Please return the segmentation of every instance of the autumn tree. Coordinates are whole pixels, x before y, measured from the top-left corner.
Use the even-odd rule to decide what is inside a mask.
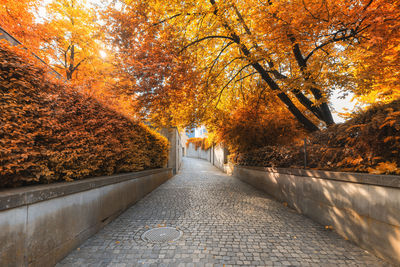
[[[368,29],[364,32],[362,42],[356,47],[352,47],[350,59],[353,60],[353,70],[357,83],[353,90],[357,98],[364,103],[373,103],[378,101],[389,102],[400,98],[400,82],[399,78],[400,74],[400,1],[370,1],[364,24],[368,25]]]
[[[39,48],[43,38],[46,36],[46,28],[42,24],[35,22],[35,15],[39,6],[40,1],[36,1],[22,0],[18,1],[8,0],[0,0],[0,26],[9,33],[21,42],[25,47],[29,48],[32,52],[39,53]]]
[[[152,9],[146,2],[138,1],[122,8],[110,7],[107,17],[108,22],[107,27],[116,57],[115,65],[117,72],[118,82],[114,84],[114,89],[121,95],[129,96],[136,103],[137,111],[143,118],[151,121],[153,125],[164,126],[184,126],[189,122],[193,122],[197,102],[195,97],[199,97],[197,90],[196,70],[193,68],[194,60],[180,52],[180,37],[170,28],[165,28],[162,23],[155,24],[148,15]]]
[[[240,152],[245,152],[262,147],[270,145],[281,145],[293,143],[305,135],[300,125],[293,116],[287,114],[285,108],[276,101],[262,101],[256,96],[251,96],[243,100],[231,102],[235,104],[230,106],[226,103],[224,108],[215,113],[207,122],[209,137],[210,141],[217,143],[223,143],[226,148],[228,148],[230,153],[233,154]],[[271,94],[269,98],[277,98],[275,95]]]
[[[375,15],[371,10],[382,1],[318,1],[314,0],[276,1],[219,1],[213,0],[201,2],[193,1],[169,1],[167,5],[164,1],[153,0],[146,2],[149,12],[145,14],[150,24],[157,25],[161,24],[164,31],[173,31],[177,34],[180,53],[196,60],[196,65],[190,66],[200,72],[202,92],[208,96],[203,107],[218,106],[224,95],[237,91],[241,82],[246,79],[248,86],[262,85],[261,91],[272,91],[298,121],[309,131],[318,130],[320,126],[334,124],[329,104],[329,97],[333,90],[341,89],[352,90],[357,83],[352,66],[349,51],[364,41]],[[136,5],[134,1],[128,5]]]
[[[52,36],[46,42],[45,48],[55,67],[63,71],[68,80],[78,77],[78,71],[86,66],[91,64],[96,65],[93,61],[99,58],[99,53],[101,41],[100,37],[101,35],[99,27],[96,21],[96,15],[93,9],[91,9],[86,1],[66,0],[55,0],[46,6],[47,12],[46,21]]]

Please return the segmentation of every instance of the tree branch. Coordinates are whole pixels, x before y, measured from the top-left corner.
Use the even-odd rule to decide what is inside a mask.
[[[209,36],[201,38],[197,40],[196,40],[182,48],[180,52],[180,53],[187,49],[189,47],[205,40],[210,39],[228,39],[232,41],[236,41],[232,38],[227,36],[217,35],[212,35],[214,36]]]
[[[273,80],[269,74],[261,64],[253,60],[251,53],[248,49],[245,44],[242,44],[240,38],[236,33],[224,19],[222,19],[222,25],[228,32],[232,40],[239,45],[239,48],[249,61],[251,66],[258,72],[263,80],[267,83],[271,90],[280,92],[277,95],[280,100],[284,103],[289,110],[296,118],[307,130],[311,132],[319,130],[319,128],[300,111],[295,105],[292,100],[288,97],[286,93],[282,91],[278,84]],[[218,11],[215,0],[210,0],[210,2],[214,8],[214,12],[215,16],[219,16]]]
[[[211,67],[210,68],[209,72],[210,74],[213,68],[216,64],[219,59],[224,51],[231,45],[235,43],[234,42],[230,42],[222,49],[221,50],[216,58],[213,62]]]
[[[81,64],[82,63],[88,58],[85,58],[81,60],[72,70],[73,73]]]
[[[223,72],[227,66],[228,67],[231,64],[237,60],[243,59],[243,57],[235,57],[226,64],[224,66],[217,74],[216,76],[212,77],[213,78],[212,82],[216,80]],[[208,76],[207,81],[207,87],[209,83],[209,77],[211,76]]]
[[[218,95],[219,95],[217,102],[215,106],[217,106],[219,104],[221,96],[223,92],[229,85],[233,80],[235,80],[238,75],[245,69],[250,66],[252,65],[250,64],[248,64],[244,66],[226,83],[220,91]]]
[[[177,13],[179,14],[176,14],[170,17],[157,22],[152,24],[152,26],[156,26],[165,22],[173,19],[177,17],[182,15],[182,13]]]

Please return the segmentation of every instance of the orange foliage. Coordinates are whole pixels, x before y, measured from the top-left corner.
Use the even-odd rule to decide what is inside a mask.
[[[387,104],[375,105],[366,111],[359,114],[349,121],[345,123],[333,126],[323,131],[314,133],[310,138],[307,147],[307,166],[311,168],[331,170],[366,172],[378,174],[400,174],[400,99]],[[238,154],[232,158],[241,165],[260,166],[293,167],[301,167],[304,163],[303,144],[285,146],[269,146],[247,153]]]
[[[68,85],[53,80],[46,74],[46,70],[36,64],[35,60],[29,57],[28,53],[16,47],[11,47],[5,44],[0,44],[0,70],[2,74],[0,78],[0,96],[2,100],[0,104],[0,171],[0,186],[13,186],[32,183],[48,183],[56,181],[70,181],[75,179],[162,167],[166,164],[168,152],[168,143],[166,139],[140,123],[129,119],[111,109],[104,106],[94,99],[80,93]]]
[[[206,138],[189,138],[186,143],[186,147],[189,147],[190,143],[194,144],[195,148],[195,150],[198,150],[200,148],[203,150],[208,150],[212,145],[212,143]]]
[[[163,24],[154,24],[149,18],[147,12],[153,13],[146,1],[134,1],[122,10],[118,7],[110,10],[107,16],[109,33],[115,47],[116,65],[119,79],[115,84],[114,88],[119,94],[132,95],[137,103],[138,113],[155,125],[160,126],[185,126],[193,119],[193,115],[197,102],[195,98],[200,99],[196,95],[198,88],[196,75],[193,66],[193,61],[179,51],[179,45],[181,41],[174,30],[166,29]]]
[[[291,117],[288,118],[284,110],[278,106],[274,107],[270,106],[269,108],[263,105],[252,103],[247,103],[243,107],[237,108],[230,113],[224,115],[224,119],[220,121],[216,120],[214,127],[216,136],[215,141],[219,143],[224,143],[231,153],[243,152],[269,145],[279,145],[291,143],[298,138],[304,135],[299,124]]]
[[[391,1],[380,0],[376,1],[369,1],[370,5],[366,10],[365,23],[368,27],[363,35],[364,38],[359,46],[355,47],[351,50],[351,58],[354,62],[354,74],[358,81],[357,87],[355,93],[359,100],[368,103],[373,103],[380,101],[387,103],[400,98],[400,11],[400,1]]]
[[[38,1],[22,0],[14,1],[16,0],[0,0],[0,26],[34,52],[38,52],[41,41],[41,37],[46,34],[45,28],[39,24],[35,22],[35,17],[34,12],[38,6]]]
[[[90,8],[86,0],[54,0],[45,5],[48,13],[45,19],[45,24],[50,34],[45,43],[43,49],[54,66],[60,73],[65,74],[66,80],[82,81],[93,76],[93,72],[97,74],[93,69],[97,69],[99,64],[105,64],[99,60],[102,41],[102,33],[96,18],[96,13],[94,9]]]

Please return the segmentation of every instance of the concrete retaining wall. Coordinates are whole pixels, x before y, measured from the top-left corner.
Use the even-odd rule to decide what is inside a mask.
[[[172,176],[172,168],[151,170],[106,177],[93,178],[69,183],[60,183],[48,185],[43,185],[0,191],[0,266],[53,266],[60,260],[89,237],[95,233],[129,207],[163,183]]]
[[[223,171],[225,171],[226,165],[228,161],[227,160],[228,153],[227,151],[222,145],[218,144],[218,145],[212,147],[212,153],[213,157],[212,158],[211,163],[218,168]]]
[[[173,127],[169,127],[171,128],[163,128],[159,131],[163,136],[167,138],[170,144],[169,149],[169,153],[167,166],[168,168],[172,168],[173,172],[173,174],[177,174],[179,171],[181,167],[183,155],[183,147],[181,137],[179,132],[177,128]]]
[[[201,159],[206,160],[221,170],[229,174],[233,173],[232,172],[232,168],[231,164],[228,164],[228,156],[229,154],[226,148],[219,144],[210,148],[211,149],[205,150],[199,148],[196,150],[194,145],[193,143],[189,143],[186,150],[186,156],[188,157]]]
[[[234,166],[234,176],[245,182],[250,184],[294,208],[299,212],[326,226],[332,226],[336,232],[378,256],[396,264],[400,264],[400,176],[392,176],[331,172],[295,169],[244,167]]]
[[[187,147],[186,154],[187,157],[202,159],[206,160],[210,162],[211,160],[211,149],[205,150],[201,150],[203,149],[199,148],[196,150],[195,146],[193,143],[189,143]]]

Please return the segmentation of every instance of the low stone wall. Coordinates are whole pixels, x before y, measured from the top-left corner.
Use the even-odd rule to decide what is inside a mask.
[[[162,135],[168,139],[170,145],[169,147],[169,151],[167,167],[172,168],[173,172],[174,175],[178,173],[181,167],[183,155],[183,152],[182,139],[178,130],[176,127],[171,127],[169,128],[163,128],[158,132]]]
[[[187,157],[194,158],[202,159],[206,160],[210,162],[211,158],[211,149],[205,150],[199,148],[196,150],[195,146],[193,143],[189,143],[187,147],[186,154]]]
[[[0,191],[0,266],[53,266],[75,248],[144,196],[172,177],[172,169],[166,168],[111,176],[94,178],[68,183],[62,183],[34,186]]]
[[[326,226],[333,226],[334,230],[341,235],[378,256],[396,264],[400,264],[400,176],[393,176],[361,174],[294,169],[246,167],[235,166],[233,175],[243,181],[250,184],[274,197],[279,201],[286,202],[297,211]]]
[[[228,158],[227,160],[228,154],[228,153],[227,149],[222,146],[221,144],[217,144],[217,145],[212,147],[212,158],[210,162],[215,166],[221,170],[227,173],[229,173],[227,170]]]
[[[193,143],[189,143],[186,150],[186,156],[192,158],[202,159],[207,161],[218,168],[224,172],[228,174],[231,174],[233,169],[232,164],[228,163],[228,154],[229,154],[226,148],[219,144],[215,146],[212,146],[210,149],[206,150],[200,149],[202,148],[195,149],[195,145]]]

